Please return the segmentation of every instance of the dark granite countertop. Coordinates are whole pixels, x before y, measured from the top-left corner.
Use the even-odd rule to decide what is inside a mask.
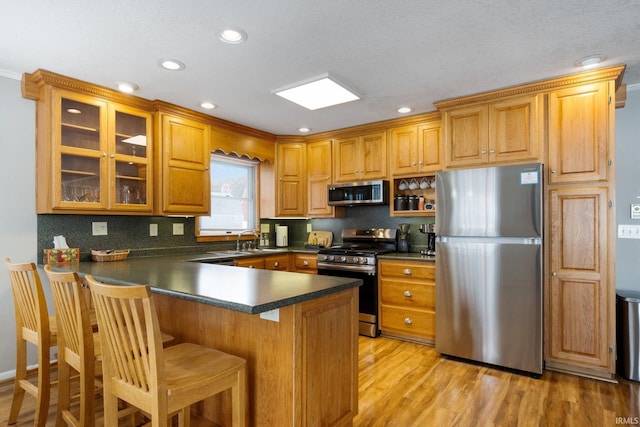
[[[130,258],[124,261],[106,262],[85,262],[57,265],[57,269],[75,270],[82,275],[91,274],[95,279],[109,283],[126,285],[149,284],[154,292],[246,313],[255,314],[317,298],[333,293],[362,285],[362,280],[328,276],[236,267],[198,262],[208,259],[207,254]],[[257,253],[250,256],[263,256]]]
[[[430,256],[422,255],[419,253],[404,253],[397,252],[393,253],[382,254],[377,257],[380,259],[407,260],[410,261],[418,261],[434,263],[436,259],[435,256]]]

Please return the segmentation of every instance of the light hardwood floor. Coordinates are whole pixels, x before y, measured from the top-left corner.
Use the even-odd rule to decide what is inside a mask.
[[[442,357],[432,347],[380,337],[375,339],[360,337],[359,388],[359,413],[354,422],[355,427],[384,426],[579,426],[609,426],[638,424],[640,415],[640,384],[620,379],[620,384],[615,384],[547,371],[538,379],[501,370]],[[12,382],[0,383],[0,426],[6,425],[12,392]],[[27,396],[17,426],[28,426],[33,424],[34,399]],[[53,391],[48,426],[54,426],[56,393]]]

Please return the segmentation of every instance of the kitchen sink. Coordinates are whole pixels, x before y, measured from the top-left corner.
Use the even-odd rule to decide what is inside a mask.
[[[258,248],[256,249],[250,249],[238,251],[236,250],[221,250],[207,251],[206,254],[211,254],[217,256],[223,256],[246,255],[275,252],[284,252],[284,249],[272,248]]]

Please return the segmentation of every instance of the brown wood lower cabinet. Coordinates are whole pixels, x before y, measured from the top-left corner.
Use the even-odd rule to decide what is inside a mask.
[[[380,259],[379,264],[380,318],[380,328],[383,335],[432,344],[435,342],[435,264],[429,262]]]
[[[317,274],[317,255],[314,253],[294,253],[292,255],[293,259],[291,271],[302,273]]]
[[[239,356],[247,360],[248,392],[248,426],[351,426],[353,417],[358,413],[358,288],[354,288],[280,308],[278,322],[264,319],[257,314],[244,313],[165,295],[153,294],[161,329],[174,336],[178,342],[192,342]],[[230,393],[225,392],[192,407],[192,411],[220,425],[230,425]]]
[[[234,260],[234,265],[240,267],[250,268],[265,269],[265,257],[250,257],[248,258],[239,258]]]

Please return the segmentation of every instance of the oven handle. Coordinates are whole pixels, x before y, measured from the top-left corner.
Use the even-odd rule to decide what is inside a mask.
[[[359,272],[365,274],[371,275],[375,275],[376,271],[375,266],[350,265],[348,264],[336,264],[332,263],[318,262],[317,267],[318,270],[331,271],[340,271]]]

